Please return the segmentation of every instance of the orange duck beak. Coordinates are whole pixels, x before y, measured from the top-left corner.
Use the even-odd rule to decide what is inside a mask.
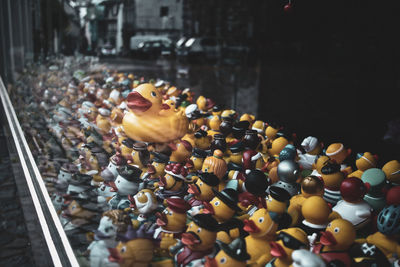
[[[152,105],[152,103],[141,95],[141,94],[135,91],[132,92],[127,95],[127,104],[128,108],[132,110],[134,112],[144,112],[148,110]]]
[[[337,241],[331,232],[327,231],[323,231],[325,232],[321,232],[321,235],[320,242],[322,245],[329,246],[336,245],[337,243]]]
[[[275,257],[282,258],[286,257],[287,255],[284,249],[279,243],[275,242],[271,241],[273,242],[270,242],[271,249],[270,251],[271,255]]]
[[[260,232],[260,230],[254,222],[255,221],[245,219],[244,221],[244,225],[243,229],[248,232],[251,233],[256,233]]]

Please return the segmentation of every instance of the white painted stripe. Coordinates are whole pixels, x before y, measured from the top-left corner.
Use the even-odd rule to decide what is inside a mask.
[[[52,218],[61,238],[64,247],[70,262],[72,266],[79,266],[68,239],[63,229],[45,186],[43,180],[34,160],[14,110],[2,80],[0,76],[0,93],[3,105],[14,141],[26,179],[29,191],[31,195],[34,206],[37,213],[40,224],[53,262],[55,266],[61,266],[63,265],[60,259],[47,224],[45,219],[44,214],[32,181],[33,178],[30,174],[22,153],[22,148],[16,137],[16,130],[20,135],[22,142],[26,149],[29,160],[33,168],[38,183],[50,212]],[[11,122],[12,120],[15,121],[16,128],[15,130]],[[7,107],[11,107],[11,112],[10,113]]]

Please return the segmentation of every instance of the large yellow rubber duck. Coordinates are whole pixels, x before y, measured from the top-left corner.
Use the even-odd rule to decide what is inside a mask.
[[[151,84],[147,83],[139,86],[127,96],[127,105],[130,111],[123,117],[123,125],[125,133],[132,139],[145,142],[154,142],[158,143],[167,142],[181,138],[186,134],[188,127],[188,120],[183,111],[171,112],[167,112],[165,111],[172,108],[168,105],[162,103],[162,96],[156,88]]]

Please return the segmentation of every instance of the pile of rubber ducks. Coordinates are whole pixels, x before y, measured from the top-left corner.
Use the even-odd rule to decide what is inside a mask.
[[[203,96],[196,97],[190,89],[181,90],[164,81],[145,81],[130,74],[107,71],[85,75],[75,73],[68,81],[54,86],[50,82],[58,77],[55,71],[30,78],[35,83],[33,104],[22,109],[22,120],[30,124],[30,138],[33,150],[39,151],[39,166],[63,226],[82,265],[99,266],[374,266],[398,266],[400,251],[400,161],[394,160],[380,164],[378,157],[369,152],[355,153],[340,141],[326,145],[316,137],[310,136],[298,141],[296,135],[277,123],[258,120],[251,114],[238,114],[235,110],[223,108],[210,99]]]

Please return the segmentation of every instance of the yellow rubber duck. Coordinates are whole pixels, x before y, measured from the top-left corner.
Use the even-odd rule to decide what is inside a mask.
[[[250,266],[263,266],[267,263],[272,259],[272,255],[270,253],[271,248],[269,244],[270,241],[274,241],[276,237],[276,232],[278,228],[278,223],[274,221],[271,216],[277,215],[274,213],[269,213],[266,209],[262,208],[254,212],[254,213],[248,220],[244,220],[244,228],[242,228],[250,234],[245,238],[247,250],[250,255],[250,259],[246,262]]]
[[[246,266],[246,262],[250,257],[247,251],[246,245],[245,241],[241,238],[237,238],[229,244],[220,243],[219,245],[221,249],[213,259],[206,256],[205,267],[220,267],[227,266],[244,267]]]
[[[165,113],[165,110],[171,109],[169,105],[162,103],[162,96],[153,85],[147,83],[139,86],[127,96],[127,104],[129,111],[123,118],[123,123],[124,130],[128,137],[138,141],[162,143],[163,142],[169,142],[180,138],[184,136],[188,129],[188,119],[183,111],[179,111],[169,114],[169,112]]]
[[[364,171],[371,168],[376,168],[377,164],[377,156],[369,152],[365,152],[364,154],[360,154],[360,153],[357,154],[357,158],[355,162],[357,168],[358,169],[348,175],[349,178],[352,177],[360,178],[361,180],[361,177]]]
[[[382,167],[382,170],[385,174],[388,181],[394,184],[400,184],[400,162],[397,160],[393,160],[388,162]]]

